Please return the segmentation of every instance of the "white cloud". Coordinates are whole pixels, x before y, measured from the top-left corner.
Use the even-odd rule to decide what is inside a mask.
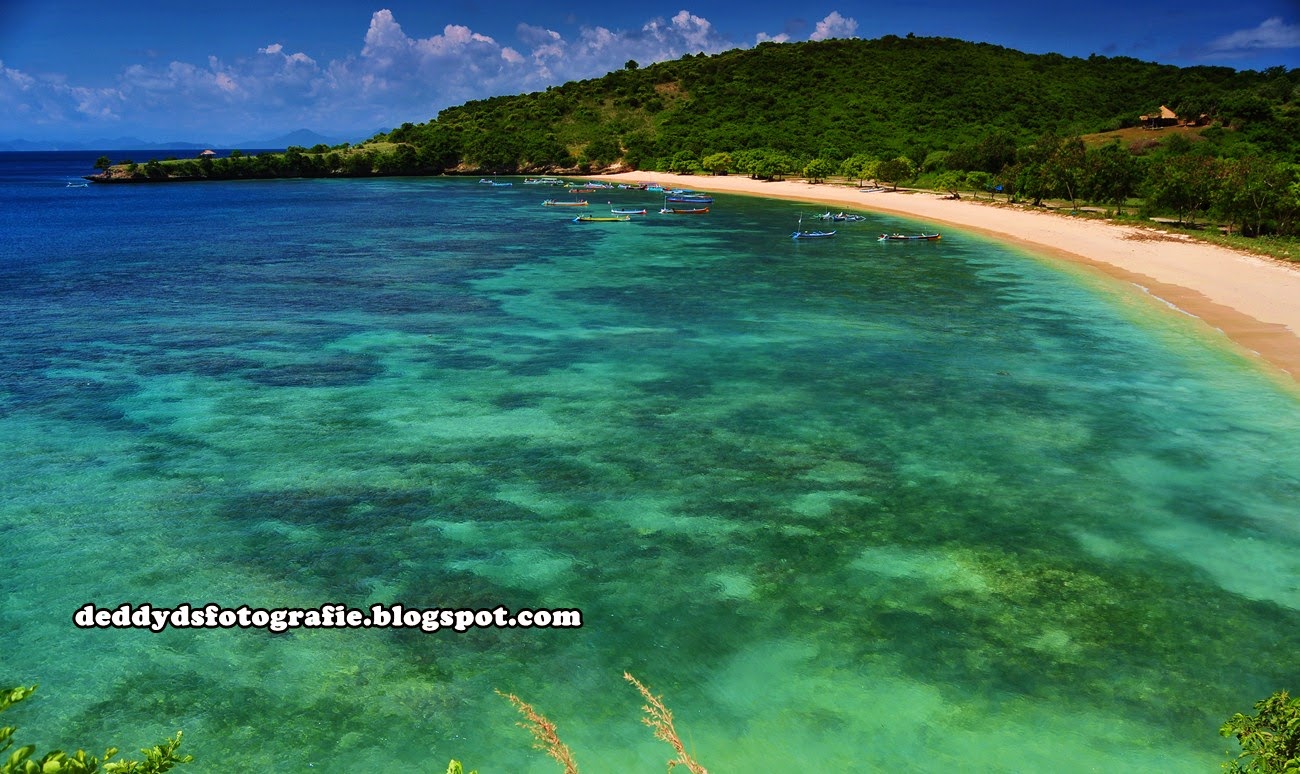
[[[53,77],[35,77],[0,65],[0,101],[8,107],[0,117],[0,135],[20,136],[39,119],[41,126],[64,126],[83,135],[102,130],[96,124],[114,120],[124,129],[159,139],[189,138],[211,142],[272,135],[306,126],[325,133],[365,134],[380,127],[427,120],[447,106],[496,95],[533,91],[570,80],[596,77],[621,68],[629,59],[645,65],[699,52],[716,53],[740,46],[721,35],[709,20],[684,9],[667,18],[653,18],[634,28],[581,27],[569,40],[555,30],[518,24],[512,46],[463,25],[450,24],[424,38],[408,34],[388,8],[373,12],[360,49],[353,54],[323,63],[274,41],[227,62],[211,56],[202,64],[180,61],[134,64],[124,68],[112,88],[94,89],[70,86]],[[816,25],[813,40],[852,35],[858,24],[834,11]],[[758,40],[788,41],[790,34],[758,35]]]
[[[810,36],[810,40],[819,41],[834,38],[851,38],[858,27],[856,20],[842,16],[837,10],[832,12],[816,24],[815,30]]]
[[[1300,25],[1290,25],[1285,23],[1281,17],[1273,17],[1264,21],[1254,28],[1236,31],[1216,39],[1210,45],[1211,50],[1218,53],[1235,52],[1243,52],[1260,49],[1300,48]]]
[[[788,42],[790,39],[790,35],[786,33],[781,33],[774,36],[769,35],[766,33],[760,32],[756,37],[756,43],[770,42],[781,43]]]
[[[116,89],[79,87],[68,84],[61,75],[35,76],[7,66],[0,59],[0,103],[6,106],[0,113],[0,129],[10,136],[19,137],[35,134],[45,135],[67,126],[85,125],[91,122],[106,129],[112,128],[124,106],[123,95]]]

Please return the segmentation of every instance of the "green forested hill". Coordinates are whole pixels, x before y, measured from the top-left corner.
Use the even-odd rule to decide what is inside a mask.
[[[1177,68],[1128,58],[1041,56],[948,38],[886,38],[758,45],[752,49],[691,56],[642,68],[634,62],[601,78],[566,84],[535,93],[476,101],[444,110],[433,121],[402,126],[356,146],[289,148],[285,153],[138,164],[100,159],[98,182],[286,177],[566,172],[578,173],[621,168],[686,172],[736,172],[769,179],[795,173],[816,181],[833,175],[891,183],[910,182],[951,191],[997,192],[1036,204],[1052,198],[1131,209],[1138,195],[1145,213],[1167,213],[1189,222],[1210,214],[1232,232],[1292,235],[1300,228],[1300,68],[1242,72],[1220,67]],[[1157,113],[1163,104],[1182,116],[1206,118],[1200,126],[1099,134],[1138,125],[1140,115]]]
[[[931,151],[970,150],[992,137],[1013,148],[1049,132],[1069,136],[1136,125],[1139,116],[1167,105],[1182,115],[1206,114],[1238,131],[1230,140],[1248,152],[1300,157],[1300,70],[1237,71],[1219,67],[1180,68],[1125,58],[1031,55],[996,46],[948,39],[887,36],[876,40],[836,40],[759,46],[710,56],[700,55],[640,68],[635,63],[601,78],[569,84],[530,94],[477,101],[445,110],[429,123],[403,126],[382,139],[415,145],[429,166],[443,169],[458,166],[500,172],[606,165],[620,161],[637,168],[666,167],[681,153],[698,160],[713,153],[771,149],[801,160],[817,157],[839,160],[859,153],[883,159],[905,154],[919,166]]]

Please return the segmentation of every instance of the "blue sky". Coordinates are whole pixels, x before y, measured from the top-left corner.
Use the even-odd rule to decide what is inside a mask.
[[[181,3],[135,0],[0,0],[0,140],[82,140],[130,135],[149,141],[188,140],[218,145],[305,129],[356,140],[380,129],[431,118],[444,107],[487,96],[533,91],[570,80],[597,77],[633,59],[643,65],[688,54],[751,47],[762,40],[800,40],[914,34],[955,37],[1038,53],[1125,56],[1183,66],[1207,64],[1257,70],[1272,66],[1300,67],[1300,2],[1293,0],[1128,0],[1122,4],[1018,3],[1001,0],[916,0],[909,2],[730,0],[680,0],[672,5],[606,2],[539,3],[532,0],[357,1],[353,0],[193,0]]]

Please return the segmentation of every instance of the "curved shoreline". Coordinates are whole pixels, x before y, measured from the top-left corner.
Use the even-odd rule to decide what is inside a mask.
[[[1300,383],[1300,267],[1151,229],[987,203],[945,199],[933,193],[887,192],[861,193],[855,188],[791,181],[765,182],[742,177],[707,177],[648,172],[633,172],[596,176],[609,180],[663,183],[669,186],[819,203],[838,208],[879,212],[954,226],[1075,263],[1087,265],[1111,277],[1137,286],[1148,294],[1224,333],[1232,342],[1285,373],[1295,383]]]

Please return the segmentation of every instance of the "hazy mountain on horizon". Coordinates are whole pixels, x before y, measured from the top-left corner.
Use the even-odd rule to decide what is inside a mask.
[[[90,140],[66,140],[32,141],[24,139],[0,140],[0,151],[65,151],[88,150],[189,150],[237,148],[282,149],[294,145],[306,147],[322,144],[333,146],[348,142],[358,142],[373,135],[348,139],[326,136],[307,129],[299,129],[276,137],[246,140],[231,144],[183,141],[149,142],[136,137],[98,138]]]

